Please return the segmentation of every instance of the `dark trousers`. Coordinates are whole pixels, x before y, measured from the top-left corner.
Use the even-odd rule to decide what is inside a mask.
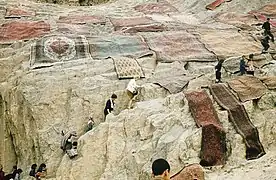
[[[270,47],[268,43],[261,42],[262,46],[264,47],[264,51],[267,51],[269,47]]]
[[[265,30],[264,34],[265,32],[265,35],[269,35],[271,37],[271,41],[274,42],[274,37],[270,30]]]
[[[221,72],[220,71],[216,71],[216,80],[218,80],[218,82],[221,82]]]

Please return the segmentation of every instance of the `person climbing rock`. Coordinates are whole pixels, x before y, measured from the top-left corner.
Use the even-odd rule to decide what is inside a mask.
[[[215,66],[215,72],[216,78],[215,82],[218,83],[222,82],[221,81],[221,73],[222,63],[225,61],[223,60],[219,60],[218,64]]]
[[[135,99],[138,94],[138,90],[139,86],[136,83],[136,79],[137,81],[138,77],[134,77],[136,78],[130,80],[128,84],[126,89],[127,91],[127,93],[130,99],[128,105],[128,109],[130,109],[132,105],[133,100]]]
[[[14,180],[21,180],[21,176],[20,178],[22,171],[23,173],[22,169],[18,168],[20,169],[18,169],[15,171],[15,175]]]
[[[46,177],[47,173],[47,171],[46,164],[44,163],[42,163],[39,167],[37,171],[35,176],[37,180],[41,180],[39,179]]]
[[[262,39],[261,38],[261,43],[263,47],[262,53],[266,53],[270,46],[269,43],[269,38],[270,37],[266,36]]]
[[[170,166],[168,162],[164,159],[160,159],[162,158],[155,160],[152,165],[152,172],[153,180],[169,180],[170,178]]]
[[[86,131],[87,132],[93,129],[93,127],[95,123],[93,119],[93,117],[90,117],[87,124]]]
[[[106,116],[111,113],[114,109],[115,101],[117,99],[117,95],[116,94],[112,94],[110,99],[108,101],[107,99],[106,105],[104,109],[104,119],[106,119]]]
[[[246,72],[246,64],[245,59],[246,59],[245,55],[243,55],[240,61],[240,75],[244,75]]]
[[[270,36],[271,37],[271,41],[274,42],[274,37],[272,33],[271,33],[270,18],[267,18],[267,21],[263,23],[262,28],[263,30],[264,28],[264,35],[266,36]]]
[[[70,131],[65,134],[63,132],[63,137],[61,141],[61,149],[70,157],[68,158],[72,158],[78,155],[77,148],[78,143],[77,142],[78,138],[77,140],[77,132],[75,131]]]
[[[35,177],[36,172],[37,164],[32,164],[31,169],[29,173],[29,176]]]
[[[3,167],[0,163],[0,180],[4,180],[5,172],[3,171]]]
[[[247,74],[252,75],[254,76],[254,72],[255,70],[253,60],[253,56],[255,55],[251,54],[250,53],[249,58],[247,65],[248,69],[247,67]]]

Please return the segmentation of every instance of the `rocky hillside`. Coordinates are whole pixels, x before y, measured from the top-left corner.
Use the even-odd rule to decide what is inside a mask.
[[[197,126],[185,93],[203,91],[208,93],[226,135],[226,162],[222,165],[204,168],[207,180],[239,180],[276,179],[276,48],[275,43],[270,43],[269,53],[261,54],[262,48],[260,41],[262,34],[261,26],[267,16],[272,19],[272,32],[276,37],[276,4],[275,0],[218,1],[213,5],[211,0],[156,0],[113,0],[108,2],[94,1],[52,1],[48,3],[31,1],[0,0],[0,47],[0,162],[4,167],[4,171],[10,171],[15,164],[24,169],[23,178],[28,180],[28,171],[31,164],[46,162],[48,169],[47,179],[118,180],[150,179],[152,160],[161,157],[167,159],[171,165],[173,174],[179,171],[184,165],[200,162],[200,153],[202,146],[202,129]],[[236,130],[231,122],[227,109],[221,107],[213,97],[208,87],[215,83],[214,67],[221,59],[225,60],[222,69],[222,81],[235,95],[247,112],[251,121],[258,130],[260,141],[266,153],[263,157],[252,160],[245,160],[246,148],[243,138]],[[76,130],[79,137],[79,156],[71,160],[60,150],[61,131]],[[127,108],[129,99],[125,89],[129,80],[123,77],[134,77],[133,73],[141,77],[137,82],[141,87],[137,102],[131,110]],[[239,63],[241,55],[247,56],[254,53],[255,78],[247,75],[239,76]],[[116,93],[118,97],[114,114],[108,115],[106,120],[103,119],[103,108],[112,93]],[[119,74],[117,64],[122,60],[133,62],[136,70]],[[89,117],[93,117],[96,123],[94,130],[84,133]],[[221,6],[214,6],[221,1]]]

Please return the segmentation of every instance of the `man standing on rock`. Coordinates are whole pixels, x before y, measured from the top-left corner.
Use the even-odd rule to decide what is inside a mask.
[[[272,33],[271,32],[270,22],[270,18],[267,18],[267,21],[263,23],[265,24],[262,25],[262,29],[264,29],[264,33],[266,37],[267,35],[271,37],[271,41],[274,42],[274,37]]]
[[[246,72],[246,64],[245,59],[246,59],[245,55],[243,55],[240,61],[240,75],[244,75]]]
[[[153,180],[169,180],[170,178],[170,166],[168,162],[164,159],[158,159],[154,161],[152,165],[152,170]]]
[[[221,74],[222,62],[223,64],[224,60],[219,60],[218,64],[215,66],[215,72],[216,78],[215,82],[217,83],[221,83]]]
[[[106,105],[104,111],[104,118],[105,120],[106,116],[112,112],[114,108],[115,102],[114,102],[116,98],[117,100],[117,95],[116,94],[112,94],[110,99],[106,102]]]

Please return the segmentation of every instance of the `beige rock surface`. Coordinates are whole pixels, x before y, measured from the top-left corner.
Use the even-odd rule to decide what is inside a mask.
[[[218,16],[217,13],[229,13],[235,17],[242,17],[243,14],[252,10],[258,10],[266,4],[275,2],[271,0],[259,1],[255,0],[239,2],[235,1],[225,3],[212,12],[205,10],[205,6],[213,1],[202,1],[166,0],[172,7],[170,11],[162,14],[151,14],[146,16],[168,27],[166,34],[186,34],[184,43],[173,43],[173,37],[162,44],[169,44],[176,53],[170,54],[171,58],[182,62],[174,62],[173,66],[158,62],[154,50],[148,56],[136,59],[144,70],[145,78],[136,81],[142,87],[133,109],[127,109],[128,99],[125,89],[129,80],[118,80],[111,57],[95,59],[87,58],[70,61],[62,61],[49,67],[30,69],[30,46],[39,38],[32,35],[23,39],[0,43],[0,161],[4,166],[4,171],[9,171],[15,163],[24,170],[23,179],[28,180],[28,171],[31,164],[46,162],[48,169],[47,179],[56,180],[69,180],[73,179],[88,180],[136,180],[149,180],[151,176],[151,164],[154,159],[162,157],[167,159],[171,165],[173,175],[186,165],[200,162],[199,155],[201,144],[201,129],[197,128],[189,110],[187,102],[182,92],[171,94],[165,89],[148,81],[155,76],[163,77],[171,71],[176,75],[179,68],[185,75],[196,77],[189,82],[183,91],[205,88],[215,81],[214,69],[217,59],[227,58],[222,71],[222,80],[226,82],[237,76],[239,57],[251,53],[259,54],[261,50],[260,41],[252,37],[260,33],[260,27],[247,23],[244,29],[239,29],[243,19],[237,23],[231,19],[228,25],[227,15]],[[206,180],[240,180],[275,179],[276,145],[276,95],[274,89],[266,89],[265,93],[255,104],[250,100],[244,103],[246,109],[253,123],[258,129],[261,141],[267,154],[257,160],[245,161],[245,147],[241,136],[237,134],[232,124],[228,121],[227,112],[214,103],[219,118],[226,132],[227,144],[227,162],[226,166],[204,168]],[[15,8],[30,9],[35,12],[35,16],[22,17],[18,21],[43,21],[51,25],[50,34],[68,34],[106,37],[115,35],[120,36],[120,32],[114,32],[114,27],[110,21],[111,18],[145,17],[144,13],[137,11],[134,7],[146,7],[147,3],[159,3],[154,0],[116,0],[95,6],[75,6],[37,3],[33,1],[0,0],[0,19],[1,25],[15,20],[4,18],[6,8]],[[75,129],[79,136],[79,156],[72,160],[59,149],[61,130]],[[276,76],[274,54],[261,55],[256,73],[257,78]],[[106,101],[112,93],[116,93],[118,97],[114,114],[108,115],[106,121],[103,120],[103,110]],[[208,57],[198,56],[194,46],[188,46],[189,40],[196,41]],[[90,115],[95,119],[96,126],[91,132],[83,133]],[[73,17],[73,25],[70,20],[60,23],[60,17]],[[142,39],[151,33],[133,33]],[[96,23],[92,17],[97,17],[106,23]],[[67,1],[70,5],[80,3],[76,1]],[[82,5],[88,4],[93,1],[85,0]],[[185,47],[184,54],[179,47]],[[175,72],[165,67],[174,68]],[[16,33],[11,35],[17,39]]]

